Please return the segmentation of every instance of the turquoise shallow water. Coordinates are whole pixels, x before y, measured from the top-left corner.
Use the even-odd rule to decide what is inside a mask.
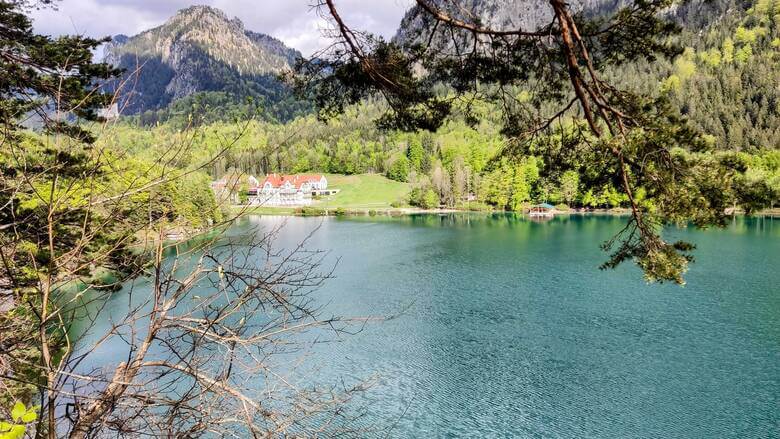
[[[310,360],[318,366],[314,382],[352,381],[376,376],[376,383],[360,402],[368,410],[360,423],[393,426],[376,437],[523,437],[752,438],[780,437],[780,219],[738,219],[726,230],[699,231],[671,230],[673,237],[692,240],[699,246],[685,287],[645,284],[638,269],[627,265],[615,271],[599,271],[597,267],[606,258],[598,246],[622,226],[624,219],[609,217],[571,217],[540,223],[511,215],[430,215],[399,218],[338,219],[255,217],[231,231],[239,235],[258,225],[270,227],[286,220],[279,244],[288,247],[319,225],[311,246],[331,250],[331,259],[341,258],[333,278],[318,294],[327,311],[347,316],[387,315],[406,310],[398,319],[370,325],[358,334],[317,348]]]

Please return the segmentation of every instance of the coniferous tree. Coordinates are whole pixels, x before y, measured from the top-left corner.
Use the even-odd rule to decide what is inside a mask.
[[[0,1],[0,78],[0,123],[5,131],[5,136],[10,136],[18,127],[19,121],[32,115],[40,119],[45,129],[50,132],[62,133],[87,141],[93,140],[90,134],[76,124],[68,122],[74,117],[93,121],[98,118],[97,110],[109,104],[111,96],[100,92],[99,81],[115,77],[120,71],[104,63],[93,63],[92,51],[106,41],[78,36],[65,36],[54,38],[34,33],[24,9],[51,3],[47,0],[36,2],[22,0]]]
[[[603,268],[612,268],[627,260],[635,260],[650,281],[682,281],[694,247],[688,242],[666,242],[660,234],[664,225],[690,223],[700,227],[723,226],[734,174],[740,171],[731,160],[710,154],[713,144],[682,117],[663,96],[629,90],[608,73],[627,64],[646,62],[683,55],[676,63],[677,76],[669,83],[668,92],[678,90],[696,74],[695,54],[675,43],[680,28],[662,12],[673,6],[673,0],[627,2],[618,10],[595,17],[574,13],[569,5],[559,0],[550,0],[546,12],[553,19],[538,28],[492,27],[473,17],[480,16],[456,1],[417,0],[409,20],[421,23],[416,36],[400,45],[348,27],[333,0],[320,0],[321,15],[330,17],[339,48],[328,59],[299,65],[297,83],[299,90],[313,90],[321,118],[329,118],[344,111],[346,106],[378,93],[387,101],[389,111],[377,120],[379,127],[436,131],[456,109],[474,124],[484,118],[475,102],[491,102],[501,109],[502,133],[510,139],[505,156],[538,154],[549,168],[558,174],[577,162],[594,172],[601,181],[603,204],[614,205],[626,199],[632,216],[622,234],[603,245],[613,253]],[[761,32],[747,29],[739,34],[740,45],[732,56],[730,47],[724,47],[724,61],[746,66],[752,55],[750,44]],[[506,196],[505,183],[491,173],[486,176],[486,197],[500,205],[516,207],[524,196]],[[567,146],[566,161],[557,153],[562,147],[541,140],[564,121],[573,128]],[[515,194],[523,194],[520,175],[515,171]],[[534,89],[530,99],[518,91]],[[640,201],[636,195],[641,190],[645,197]]]

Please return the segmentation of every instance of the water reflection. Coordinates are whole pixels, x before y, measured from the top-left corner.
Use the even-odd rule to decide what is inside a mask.
[[[341,258],[333,280],[316,294],[328,313],[349,316],[386,315],[405,310],[400,318],[366,328],[363,332],[312,352],[311,370],[296,383],[305,386],[378,377],[378,385],[365,396],[367,424],[397,423],[392,437],[776,437],[780,416],[776,406],[780,387],[780,275],[776,262],[780,252],[780,228],[775,218],[734,218],[724,230],[667,229],[668,236],[697,243],[696,260],[687,276],[688,286],[645,284],[638,269],[629,264],[609,272],[596,269],[606,256],[598,247],[624,225],[627,218],[608,216],[562,215],[541,223],[516,214],[476,213],[393,217],[303,218],[251,217],[229,231],[234,240],[282,225],[276,245],[290,247],[315,230],[309,247],[331,250],[330,262]],[[112,305],[117,309],[128,301],[120,292]],[[143,292],[143,281],[136,286],[136,294]],[[113,359],[108,355],[100,359],[109,365]]]

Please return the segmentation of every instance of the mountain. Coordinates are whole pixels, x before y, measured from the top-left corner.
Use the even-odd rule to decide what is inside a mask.
[[[484,27],[503,30],[512,29],[535,30],[551,22],[552,18],[552,12],[548,0],[464,0],[454,4],[446,0],[434,0],[430,2],[451,16],[469,22],[479,23]],[[427,17],[420,7],[415,5],[405,14],[395,38],[399,42],[409,42],[410,38],[416,41],[418,32],[428,24],[424,21]],[[577,10],[581,9],[581,0],[575,0],[569,3]],[[604,0],[584,0],[590,2],[599,3]]]
[[[120,89],[124,115],[161,109],[178,100],[202,93],[217,92],[229,96],[238,102],[250,97],[263,102],[266,110],[278,119],[288,119],[304,108],[304,104],[294,101],[290,92],[277,78],[278,74],[290,68],[301,54],[273,37],[245,29],[243,23],[237,18],[230,19],[223,11],[207,6],[194,6],[181,10],[162,25],[131,37],[118,34],[106,48],[106,61],[125,69],[125,86]]]
[[[434,0],[430,2],[451,16],[469,22],[478,23],[485,27],[498,30],[521,29],[527,31],[535,31],[551,23],[553,18],[552,9],[548,0],[461,0],[456,4],[447,0]],[[420,42],[427,40],[426,29],[430,29],[431,24],[427,22],[431,18],[420,7],[415,5],[405,14],[394,40],[400,44]],[[596,15],[613,10],[627,2],[623,0],[570,0],[569,3],[573,11],[583,12],[587,15]],[[440,49],[446,48],[452,44],[451,40],[452,35],[440,32],[438,40],[433,41],[434,46]],[[468,38],[469,36],[465,31],[457,38]]]
[[[456,4],[448,0],[432,0],[431,2],[451,16],[469,22],[479,23],[485,27],[502,30],[517,29],[528,31],[535,31],[552,23],[553,15],[549,0],[459,0]],[[687,27],[702,27],[712,19],[745,0],[689,0],[670,9],[667,13],[679,23]],[[419,6],[413,6],[405,15],[393,40],[402,44],[423,41],[431,24],[426,22],[427,16]],[[590,17],[599,17],[616,11],[620,8],[632,4],[632,0],[572,0],[568,2],[574,12]],[[433,42],[438,49],[451,45],[452,36],[448,34]]]
[[[780,0],[689,0],[668,9],[665,13],[683,28],[677,40],[686,50],[676,60],[660,59],[651,63],[642,60],[617,66],[606,72],[620,87],[652,96],[662,96],[697,129],[707,135],[717,149],[754,152],[766,149],[780,149],[780,68]],[[460,0],[456,8],[449,0],[432,0],[451,15],[498,29],[518,28],[536,30],[550,23],[550,7],[546,0]],[[426,15],[414,6],[405,16],[394,40],[400,44],[427,43],[431,23],[426,22]],[[624,0],[573,0],[574,9],[590,17],[612,12],[622,5]],[[452,34],[439,32],[443,37],[432,41],[435,49],[447,51],[452,49]],[[460,44],[472,37],[466,31],[454,33]]]

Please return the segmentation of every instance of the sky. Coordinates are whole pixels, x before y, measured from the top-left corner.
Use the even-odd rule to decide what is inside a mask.
[[[57,10],[45,9],[32,12],[33,22],[36,31],[50,35],[77,34],[95,37],[101,37],[119,34],[133,35],[161,24],[178,10],[194,4],[206,4],[223,10],[231,17],[239,17],[247,29],[273,36],[306,55],[311,55],[317,50],[328,46],[327,38],[320,31],[326,27],[324,22],[309,5],[316,0],[60,0],[57,4]],[[394,35],[403,15],[413,0],[338,0],[336,4],[342,17],[352,28],[364,30],[387,37]]]

